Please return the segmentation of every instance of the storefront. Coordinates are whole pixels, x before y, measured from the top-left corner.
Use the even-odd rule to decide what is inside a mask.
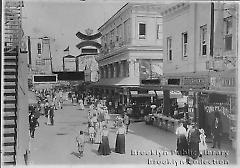
[[[204,104],[203,108],[204,108],[202,115],[203,120],[202,125],[205,125],[207,134],[210,135],[211,131],[211,130],[207,128],[212,128],[212,122],[214,117],[214,113],[217,112],[219,113],[223,124],[222,135],[223,135],[222,139],[226,141],[231,141],[233,147],[236,147],[236,142],[237,120],[237,101],[236,78],[236,71],[234,70],[230,70],[224,72],[218,73],[210,76],[210,85],[207,96],[205,96]]]
[[[209,83],[209,78],[207,74],[203,75],[197,74],[189,74],[186,76],[165,76],[162,83],[164,92],[166,93],[164,96],[164,114],[168,116],[172,116],[175,112],[172,112],[172,108],[174,103],[172,99],[171,101],[170,94],[172,92],[181,92],[182,96],[175,99],[176,103],[177,110],[183,117],[182,119],[187,120],[193,121],[198,123],[199,117],[199,113],[200,111],[198,107],[199,95],[203,91],[208,89]],[[178,104],[178,99],[183,98],[184,96],[184,100],[182,99]],[[176,111],[176,107],[174,110]]]

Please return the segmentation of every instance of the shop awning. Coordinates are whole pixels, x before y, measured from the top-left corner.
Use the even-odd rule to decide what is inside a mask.
[[[163,91],[156,91],[158,99],[159,98],[163,98]]]
[[[148,91],[148,93],[138,93],[138,91],[130,91],[131,97],[147,97],[156,96],[155,92],[153,91]]]
[[[179,91],[170,91],[170,98],[182,98],[182,93]]]

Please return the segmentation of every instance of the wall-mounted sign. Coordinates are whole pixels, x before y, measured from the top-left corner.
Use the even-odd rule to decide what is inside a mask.
[[[180,85],[180,78],[170,78],[167,80],[167,84],[170,85]]]
[[[193,86],[204,86],[208,85],[209,81],[208,83],[208,78],[204,77],[183,77],[182,85]]]
[[[130,91],[131,96],[132,95],[134,95],[138,94],[138,91]]]
[[[236,82],[235,77],[226,77],[222,79],[222,86],[225,87],[235,87],[236,86]]]
[[[220,112],[220,113],[229,118],[231,118],[230,105],[231,104],[225,103],[213,103],[215,104],[206,105],[204,108],[207,113],[214,113],[216,111]]]

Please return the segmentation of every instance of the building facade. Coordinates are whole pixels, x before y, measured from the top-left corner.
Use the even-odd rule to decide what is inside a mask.
[[[99,71],[100,77],[99,82],[96,83],[96,86],[100,87],[101,94],[110,99],[116,98],[116,103],[128,104],[131,92],[132,91],[136,91],[139,93],[138,89],[141,84],[141,81],[147,79],[158,79],[162,74],[163,57],[162,48],[162,18],[160,13],[161,9],[161,5],[157,5],[128,3],[124,6],[106,22],[98,29],[102,33],[101,42],[102,47],[100,53],[97,59],[99,66]]]
[[[29,60],[29,64],[33,74],[51,74],[52,72],[52,52],[51,44],[53,44],[53,40],[48,37],[41,37],[37,38],[28,36],[28,42]]]
[[[68,72],[66,71],[72,72],[77,71],[76,67],[77,69],[76,61],[76,57],[72,55],[67,55],[63,57],[63,71]]]
[[[211,133],[211,126],[215,111],[219,112],[224,123],[223,130],[224,137],[231,140],[235,145],[236,137],[236,119],[235,121],[237,113],[236,108],[236,70],[238,21],[237,22],[238,13],[237,4],[232,3],[209,2],[205,3],[177,3],[171,4],[163,11],[163,34],[164,62],[162,84],[165,94],[165,102],[169,102],[167,92],[174,90],[178,90],[188,96],[188,105],[187,116],[192,120],[198,123],[199,127],[204,128],[209,137]],[[165,111],[167,111],[169,104],[165,103]]]
[[[98,54],[98,50],[97,48],[89,47],[85,47],[81,49],[81,53],[80,55],[76,57],[77,67],[77,71],[84,71],[85,78],[85,82],[97,82],[99,79],[99,73],[98,64],[96,60],[96,58]]]

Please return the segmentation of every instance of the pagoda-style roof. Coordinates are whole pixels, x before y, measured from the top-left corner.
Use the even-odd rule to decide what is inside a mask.
[[[75,58],[75,56],[71,55],[67,55],[67,56],[62,57],[64,58]]]
[[[101,32],[97,33],[93,35],[87,35],[80,32],[79,32],[75,34],[77,35],[76,36],[81,39],[84,40],[94,40],[100,38],[102,36]]]
[[[102,47],[100,43],[93,41],[87,41],[89,40],[81,42],[75,46],[79,49],[86,46],[93,46],[99,49]]]

